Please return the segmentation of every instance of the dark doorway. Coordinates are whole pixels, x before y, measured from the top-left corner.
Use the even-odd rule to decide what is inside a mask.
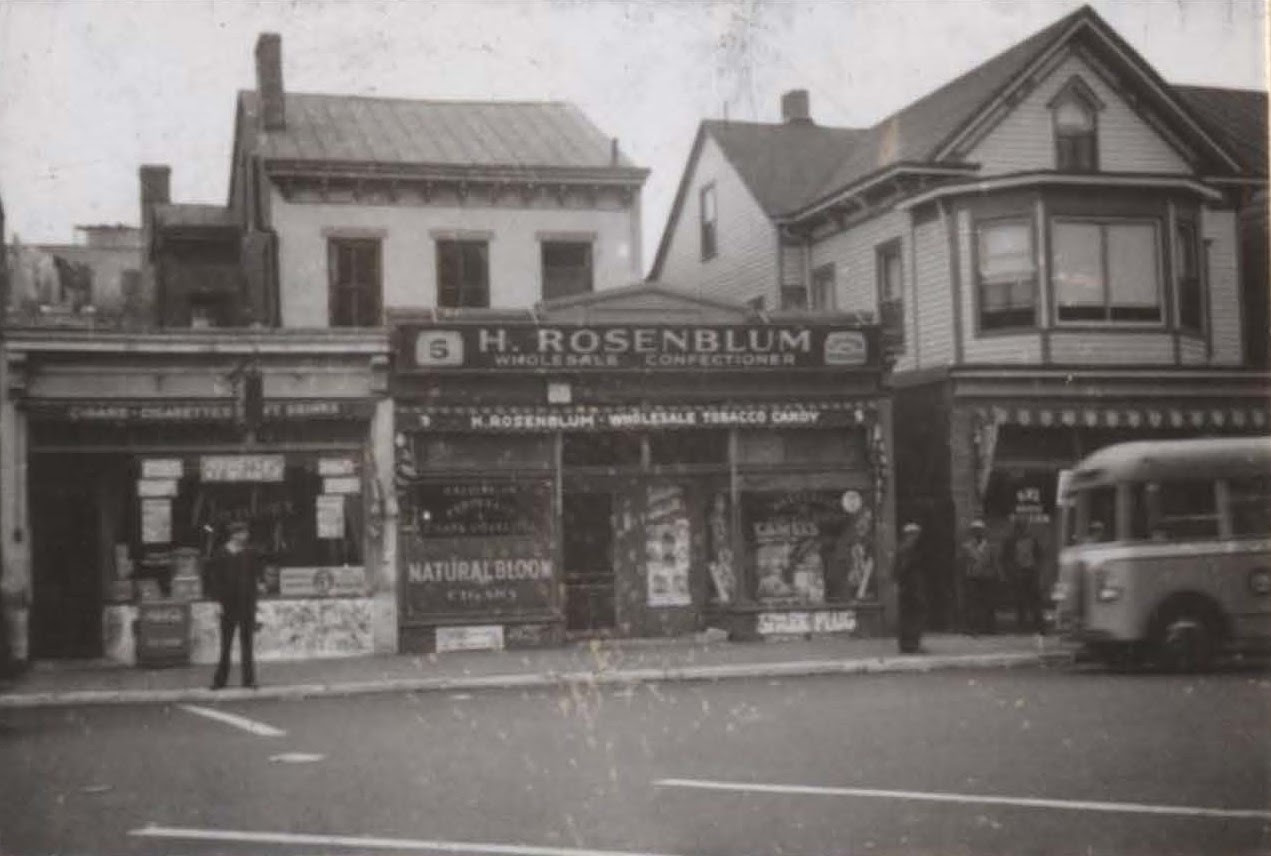
[[[69,467],[35,465],[30,482],[33,574],[31,653],[35,659],[91,658],[102,656],[102,572],[98,547],[99,515],[94,501],[95,481],[91,473]]]
[[[563,497],[563,567],[566,591],[565,598],[566,630],[578,632],[611,630],[615,625],[615,580],[613,556],[612,496],[606,493],[566,493]]]

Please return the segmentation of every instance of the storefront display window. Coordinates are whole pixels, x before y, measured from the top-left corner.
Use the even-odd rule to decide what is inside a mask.
[[[647,603],[650,607],[686,606],[692,603],[689,579],[691,540],[688,500],[683,486],[678,484],[648,485],[645,527],[646,555]]]
[[[761,604],[822,604],[869,599],[875,597],[874,514],[867,497],[856,490],[840,491],[803,491],[748,493],[743,495],[742,508],[747,550],[754,570],[755,598]]]

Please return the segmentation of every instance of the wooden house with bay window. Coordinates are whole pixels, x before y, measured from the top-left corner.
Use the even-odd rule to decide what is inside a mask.
[[[1134,438],[1268,433],[1267,315],[1267,94],[1170,84],[1095,12],[1085,6],[866,129],[825,127],[813,122],[806,91],[786,93],[780,124],[704,121],[696,137],[649,277],[715,299],[744,301],[756,306],[876,313],[884,327],[893,369],[898,516],[924,523],[938,621],[950,619],[957,585],[953,547],[970,520],[983,516],[998,537],[1014,517],[1032,520],[1046,537],[1060,471],[1099,446]]]

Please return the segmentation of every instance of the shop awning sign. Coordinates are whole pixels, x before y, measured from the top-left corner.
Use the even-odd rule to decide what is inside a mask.
[[[875,405],[869,402],[827,401],[794,401],[790,402],[748,402],[715,404],[528,407],[473,406],[463,407],[404,405],[397,409],[397,424],[400,430],[451,432],[525,433],[559,431],[654,430],[743,428],[803,428],[863,426],[872,420]]]
[[[236,404],[231,400],[214,399],[196,400],[82,400],[33,400],[25,404],[26,411],[35,420],[86,423],[147,424],[180,423],[223,423],[236,421]],[[266,401],[263,406],[263,419],[273,422],[291,422],[370,419],[374,415],[375,401],[360,399],[292,399]]]
[[[402,372],[462,370],[511,371],[655,371],[700,370],[738,371],[764,369],[850,369],[877,366],[877,330],[823,325],[604,325],[464,324],[445,327],[406,323],[397,329],[397,367]]]
[[[1116,405],[1037,404],[987,407],[978,409],[979,418],[986,423],[1044,427],[1134,429],[1198,429],[1221,428],[1263,430],[1271,423],[1266,405],[1196,404],[1172,404]]]

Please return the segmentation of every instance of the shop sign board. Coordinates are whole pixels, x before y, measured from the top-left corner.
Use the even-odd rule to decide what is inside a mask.
[[[203,482],[280,482],[284,481],[285,460],[283,455],[245,455],[209,455],[200,457],[200,474]]]
[[[234,422],[237,418],[236,401],[224,399],[185,400],[84,399],[72,401],[31,401],[25,407],[33,419],[67,421],[81,423],[126,423],[130,424]],[[375,402],[366,400],[296,399],[265,401],[262,407],[262,417],[268,421],[358,420],[373,417]]]
[[[174,479],[144,478],[137,481],[137,497],[142,498],[173,497],[178,496],[178,481]]]
[[[366,580],[365,569],[361,566],[332,566],[328,567],[286,567],[279,569],[279,594],[283,597],[327,597],[358,596],[364,594],[366,589]]]
[[[141,479],[169,480],[179,480],[184,474],[183,461],[179,458],[166,458],[162,459],[143,459],[142,464]]]
[[[462,538],[424,539],[413,533],[403,533],[402,551],[405,563],[403,610],[407,618],[434,615],[484,614],[488,615],[545,612],[552,608],[556,576],[551,547],[540,539],[522,538]]]
[[[351,494],[357,494],[361,492],[361,481],[357,476],[325,477],[323,483],[323,493],[340,495]]]
[[[759,613],[757,619],[757,633],[762,636],[771,635],[798,635],[855,632],[857,625],[855,610],[833,610],[831,611],[779,611]]]
[[[357,475],[357,465],[355,460],[351,458],[321,458],[318,462],[318,474],[323,477],[336,477]]]
[[[504,650],[504,634],[502,625],[475,625],[473,626],[460,626],[438,627],[436,631],[435,649],[437,653],[457,651],[490,650]]]
[[[760,369],[833,369],[860,368],[877,364],[877,330],[831,325],[758,324],[748,325],[545,325],[527,324],[457,324],[449,327],[425,324],[402,324],[397,330],[397,365],[404,372],[447,370],[523,371],[651,370],[656,371],[697,370],[742,371]]]
[[[870,412],[867,407],[840,402],[753,402],[749,403],[702,405],[580,406],[514,408],[488,407],[416,407],[408,405],[398,408],[398,425],[408,430],[498,433],[527,433],[553,431],[655,430],[741,428],[790,428],[847,427],[865,424]]]
[[[340,494],[320,494],[315,500],[316,534],[319,539],[342,539],[345,535],[345,496]]]
[[[165,601],[139,603],[136,633],[136,656],[138,664],[143,666],[170,665],[188,662],[190,654],[190,608],[188,604]]]
[[[171,542],[172,524],[172,503],[170,499],[164,498],[148,498],[141,501],[141,539],[143,544],[166,544]]]

